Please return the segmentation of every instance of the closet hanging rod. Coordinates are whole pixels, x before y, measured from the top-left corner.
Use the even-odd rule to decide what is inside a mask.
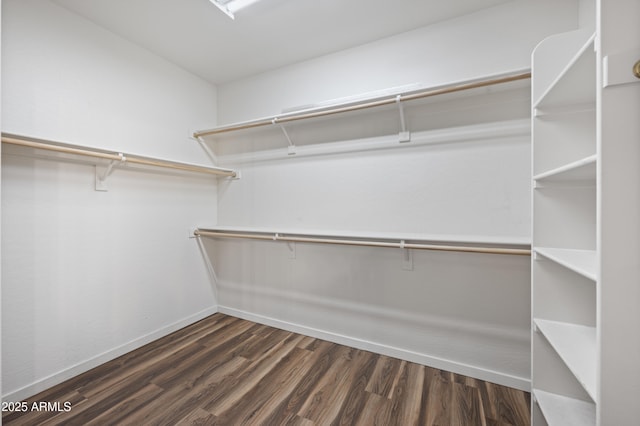
[[[532,78],[530,71],[517,73],[468,82],[449,85],[406,94],[395,95],[388,97],[355,103],[350,103],[327,108],[288,113],[262,119],[223,126],[207,130],[198,131],[192,135],[196,138],[265,126],[302,120],[382,106],[395,104],[399,102],[408,101],[467,90],[523,80]]]
[[[527,249],[506,248],[500,247],[481,247],[454,245],[430,244],[406,243],[402,240],[398,242],[344,239],[327,238],[317,237],[306,237],[290,236],[283,234],[275,233],[271,234],[257,233],[243,233],[212,231],[198,229],[194,231],[194,235],[198,236],[216,238],[233,238],[293,242],[346,245],[357,246],[410,249],[439,251],[460,252],[491,254],[512,255],[531,256],[531,250]]]
[[[85,156],[102,159],[143,165],[160,167],[192,172],[231,177],[236,177],[237,173],[233,170],[214,167],[199,166],[186,163],[174,162],[144,157],[131,156],[121,153],[110,153],[75,147],[61,145],[12,136],[6,136],[3,134],[1,139],[3,143],[69,154]]]

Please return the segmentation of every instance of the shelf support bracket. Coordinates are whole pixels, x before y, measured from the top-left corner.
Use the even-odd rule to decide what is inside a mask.
[[[396,103],[398,106],[400,122],[399,143],[406,143],[411,141],[411,135],[409,131],[407,131],[406,126],[404,110],[402,102],[401,95],[396,95]]]
[[[96,165],[95,174],[95,190],[104,192],[108,191],[108,188],[106,180],[113,172],[116,165],[120,165],[126,163],[126,158],[123,153],[117,153],[120,158],[120,161],[114,160],[110,161],[103,173],[100,173],[100,168]]]
[[[195,140],[199,145],[212,162],[214,164],[218,164],[218,162],[217,157],[215,153],[200,136],[196,136],[194,132],[193,138],[192,136],[191,139]]]
[[[289,251],[288,256],[289,259],[296,259],[296,243],[294,242],[287,242],[287,246]]]
[[[281,129],[288,143],[288,155],[295,155],[296,153],[295,148],[296,148],[291,139],[286,129],[283,124],[280,124],[277,121],[277,117],[272,120],[273,125],[274,124],[279,124],[280,129]]]
[[[410,271],[413,270],[413,258],[412,251],[409,249],[404,247],[405,245],[405,241],[401,239],[400,246],[401,250],[402,248],[403,254],[403,258],[402,269]]]

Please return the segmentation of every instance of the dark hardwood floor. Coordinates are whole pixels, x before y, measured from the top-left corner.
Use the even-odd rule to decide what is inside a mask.
[[[61,403],[48,406],[59,410],[3,413],[4,425],[312,425],[427,425],[450,426],[482,425],[491,426],[528,426],[530,401],[528,393],[408,362],[273,328],[221,314],[216,314],[201,321],[56,386],[29,399],[29,407],[34,402]]]

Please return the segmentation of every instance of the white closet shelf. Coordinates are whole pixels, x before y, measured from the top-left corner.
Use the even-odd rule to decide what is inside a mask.
[[[542,333],[583,387],[593,400],[597,401],[596,390],[597,355],[596,346],[596,328],[594,327],[562,322],[546,320],[535,318],[534,323],[540,333]]]
[[[533,109],[533,118],[542,119],[549,121],[554,120],[565,120],[567,116],[574,114],[588,113],[591,112],[595,113],[596,108],[595,99],[587,99],[587,101],[582,103],[578,102],[574,103],[569,103],[559,104],[552,107],[550,106],[545,106],[544,109]]]
[[[534,252],[569,269],[594,281],[597,279],[597,258],[595,250],[569,249],[542,247],[535,247]]]
[[[110,161],[111,167],[115,165],[132,164],[147,166],[164,168],[188,172],[199,173],[219,176],[234,177],[238,176],[236,171],[224,168],[205,166],[189,163],[179,162],[143,156],[121,153],[123,152],[108,152],[104,150],[54,141],[32,138],[24,136],[8,134],[2,133],[2,143],[38,150],[49,151],[61,155],[65,155],[77,157],[87,157],[102,161]]]
[[[220,126],[213,128],[194,132],[194,138],[200,138],[262,127],[281,126],[287,124],[359,111],[370,110],[378,110],[384,107],[389,108],[395,105],[399,106],[401,126],[401,133],[404,133],[410,129],[405,129],[404,116],[401,105],[406,102],[421,100],[437,96],[450,94],[518,82],[530,79],[531,73],[527,70],[521,70],[513,72],[438,86],[425,88],[402,93],[394,93],[364,98],[354,101],[338,103],[332,105],[305,109],[297,111]]]
[[[596,57],[594,44],[595,34],[591,34],[578,51],[569,61],[562,71],[532,107],[543,112],[547,109],[556,110],[568,105],[582,105],[591,103],[595,103],[596,86],[592,83],[596,80]]]
[[[594,154],[576,161],[536,175],[532,178],[538,182],[558,182],[591,181],[595,186],[596,175],[597,155]]]
[[[324,237],[368,239],[380,239],[414,241],[427,241],[431,242],[481,244],[523,246],[531,246],[531,239],[527,237],[490,236],[474,235],[459,235],[437,234],[413,233],[400,232],[400,233],[372,231],[319,230],[317,229],[293,228],[259,227],[232,226],[224,225],[217,225],[212,227],[201,228],[202,231],[207,230],[219,232],[258,233],[275,234],[300,235]]]
[[[280,241],[285,242],[317,243],[377,247],[447,251],[515,255],[531,255],[530,247],[528,239],[519,238],[479,237],[469,237],[419,234],[407,233],[397,234],[382,232],[350,232],[307,230],[280,229],[266,228],[217,226],[210,228],[199,228],[193,233],[197,236],[217,238],[233,238]],[[488,245],[491,247],[482,247],[478,245]]]
[[[595,403],[580,400],[536,389],[533,389],[533,394],[549,426],[591,426],[596,424]]]

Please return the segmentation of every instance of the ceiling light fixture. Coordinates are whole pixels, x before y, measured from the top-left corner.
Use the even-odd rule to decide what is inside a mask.
[[[234,14],[239,10],[249,6],[260,0],[210,0],[210,2],[216,6],[228,16],[232,19],[235,19]]]

